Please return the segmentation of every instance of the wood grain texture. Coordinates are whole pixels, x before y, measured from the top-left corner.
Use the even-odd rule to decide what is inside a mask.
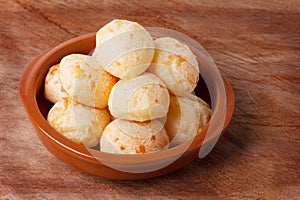
[[[167,1],[108,1],[88,0],[80,1],[70,0],[66,1],[0,0],[0,150],[0,199],[197,199],[201,198],[208,199],[299,199],[300,195],[300,25],[300,4],[298,0],[246,1],[241,2],[232,0],[200,1],[175,0]],[[78,35],[97,31],[100,27],[114,18],[124,18],[138,22],[145,26],[154,26],[170,28],[180,31],[192,37],[205,47],[217,64],[220,70],[233,86],[236,97],[236,105],[232,122],[226,134],[222,136],[213,151],[203,159],[197,159],[187,166],[173,173],[161,177],[138,181],[112,181],[88,175],[70,167],[61,162],[48,152],[38,139],[18,98],[17,89],[18,81],[27,63],[41,52]]]

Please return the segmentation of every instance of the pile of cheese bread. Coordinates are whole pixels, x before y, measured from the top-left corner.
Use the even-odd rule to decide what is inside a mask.
[[[153,39],[146,29],[137,23],[125,20],[114,20],[101,28],[96,35],[96,46],[92,55],[72,54],[63,57],[59,63],[50,68],[45,79],[44,97],[54,103],[48,114],[47,119],[51,126],[62,135],[76,143],[90,147],[94,147],[100,143],[100,151],[112,153],[127,154],[135,154],[155,152],[176,146],[192,138],[203,129],[210,119],[211,111],[207,103],[191,93],[196,87],[199,77],[199,72],[197,60],[189,47],[173,38],[167,37]]]

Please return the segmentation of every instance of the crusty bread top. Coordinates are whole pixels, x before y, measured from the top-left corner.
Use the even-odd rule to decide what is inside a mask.
[[[65,98],[68,96],[64,89],[62,87],[59,78],[58,68],[59,70],[59,64],[56,64],[50,68],[47,74],[45,79],[44,90],[44,94],[45,98],[53,103],[55,103],[60,100],[60,99]]]
[[[168,148],[169,144],[169,139],[162,123],[158,120],[154,120],[147,122],[136,122],[118,119],[116,119],[107,126],[104,131],[101,140],[100,145],[101,151],[113,153],[126,153],[131,154],[148,153],[162,150]]]
[[[113,20],[105,25],[97,31],[96,36],[96,46],[100,45],[110,39],[110,38],[120,34],[126,32],[138,29],[144,29],[141,25],[136,22],[134,22],[127,20],[113,19],[115,20]]]
[[[109,97],[108,103],[109,109],[112,115],[117,118],[139,121],[145,121],[158,118],[165,117],[168,111],[169,105],[169,95],[168,91],[161,80],[151,73],[146,72],[141,75],[137,77],[127,80],[121,80],[115,84],[113,88]]]
[[[79,144],[83,144],[89,147],[94,146],[98,144],[103,131],[106,126],[110,121],[110,117],[109,113],[107,109],[94,109],[77,103],[70,98],[65,98],[54,104],[54,105],[50,110],[47,117],[49,124],[61,134],[74,142]]]
[[[150,65],[153,57],[154,51],[154,45],[153,40],[149,33],[140,25],[138,23],[125,20],[114,20],[107,24],[98,31],[96,35],[96,47],[93,53],[93,56],[98,59],[101,64],[102,64],[103,68],[115,76],[122,79],[124,78],[128,79],[136,76],[144,72]]]
[[[160,38],[154,41],[155,47],[155,51],[153,60],[149,70],[161,78],[168,88],[172,93],[178,96],[184,96],[192,92],[196,86],[199,78],[199,70],[197,61],[194,55],[190,49],[186,45],[181,43],[174,38],[164,37],[165,38]]]
[[[62,59],[60,63],[59,73],[62,86],[65,90],[74,100],[87,106],[99,108],[103,108],[107,106],[108,97],[112,87],[117,82],[117,78],[113,76],[104,70],[98,61],[93,57],[85,55],[79,54],[70,54]]]
[[[174,55],[179,55],[186,60],[199,72],[198,62],[197,61],[195,56],[189,47],[186,45],[173,38],[169,37],[161,37],[163,38],[159,38],[154,41],[155,46],[155,50],[156,49],[168,52]]]
[[[182,143],[187,140],[191,139],[198,133],[199,133],[208,122],[210,118],[211,114],[211,110],[208,104],[198,97],[194,95],[190,94],[189,95],[182,97],[171,95],[170,98],[170,106],[165,126],[170,139],[170,145],[175,146]]]

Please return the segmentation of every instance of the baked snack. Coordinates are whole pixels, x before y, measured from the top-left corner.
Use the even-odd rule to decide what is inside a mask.
[[[154,120],[147,122],[136,122],[118,119],[116,119],[106,126],[100,141],[100,150],[104,152],[112,153],[125,154],[138,154],[154,152],[163,150],[168,148],[169,144],[169,139],[167,134],[164,128],[162,123],[158,120]]]
[[[65,98],[68,96],[67,94],[62,87],[59,78],[58,68],[59,70],[59,64],[56,64],[50,68],[47,74],[45,79],[44,90],[44,95],[46,99],[53,103],[55,103],[60,100],[60,99]]]
[[[69,98],[64,98],[59,101],[55,103],[48,113],[47,120],[52,127],[57,130],[60,134],[76,143],[84,145],[88,147],[92,147],[98,144],[103,131],[106,126],[110,121],[110,117],[109,113],[107,109],[95,109],[81,105]]]
[[[150,65],[153,57],[154,51],[154,45],[153,40],[149,33],[140,25],[138,23],[125,20],[114,20],[104,26],[97,32],[96,37],[96,47],[92,55],[99,60],[102,65],[108,72],[117,77],[122,79],[124,78],[128,79],[136,76],[144,72]]]
[[[59,69],[59,73],[60,79],[62,86],[71,98],[72,97],[75,101],[87,106],[99,108],[103,108],[107,106],[108,97],[113,86],[117,81],[117,78],[113,76],[104,70],[99,62],[94,57],[80,54],[71,54],[66,56],[61,60]]]
[[[165,117],[168,111],[169,107],[169,93],[167,89],[164,85],[162,81],[152,73],[145,72],[141,75],[137,77],[127,80],[121,80],[116,83],[112,89],[109,98],[108,102],[109,110],[112,115],[117,118],[137,121],[141,122],[159,118]]]
[[[154,40],[155,47],[155,51],[152,63],[150,67],[149,66],[149,71],[153,73],[159,77],[165,84],[172,93],[178,96],[184,96],[192,92],[196,86],[199,78],[199,70],[197,61],[194,55],[188,46],[181,43],[177,40],[173,38],[167,37],[162,38]]]
[[[167,37],[159,38],[154,41],[146,29],[137,23],[126,20],[114,20],[100,28],[96,35],[96,47],[91,56],[80,54],[71,54],[64,57],[59,64],[51,67],[46,77],[44,94],[47,99],[55,103],[48,113],[47,119],[51,126],[64,136],[76,143],[91,147],[101,143],[100,150],[104,152],[126,154],[135,154],[148,153],[163,150],[180,144],[192,138],[204,128],[211,116],[211,111],[208,104],[191,94],[197,84],[199,77],[198,63],[195,56],[189,47],[173,38]]]
[[[199,133],[208,122],[211,116],[211,110],[208,104],[198,97],[191,94],[183,97],[173,96],[175,95],[170,95],[170,104],[169,111],[167,115],[167,119],[165,125],[166,130],[170,139],[170,147],[173,147],[193,138],[197,133]]]

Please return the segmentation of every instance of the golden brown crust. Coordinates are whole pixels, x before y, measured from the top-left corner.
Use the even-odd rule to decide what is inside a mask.
[[[47,119],[50,125],[55,129],[62,135],[76,143],[85,145],[89,147],[94,146],[98,144],[103,131],[106,126],[110,121],[110,116],[107,108],[103,109],[94,109],[82,105],[77,103],[70,98],[63,98],[55,104],[50,110],[48,114]]]
[[[170,106],[165,126],[167,132],[170,139],[170,146],[175,146],[180,144],[187,140],[191,139],[198,133],[199,133],[208,122],[211,116],[211,111],[207,103],[206,103],[198,97],[191,94],[183,97],[180,97],[172,95],[170,97]]]
[[[158,76],[166,85],[172,94],[179,96],[184,96],[192,92],[196,86],[198,82],[199,78],[199,72],[197,60],[196,60],[194,55],[191,51],[187,46],[172,38],[160,38],[154,41],[155,45],[155,51],[153,60],[149,70],[150,71]]]
[[[53,103],[55,103],[63,98],[65,98],[68,96],[64,89],[62,88],[61,83],[59,79],[59,74],[58,72],[59,68],[59,64],[57,64],[51,67],[50,68],[47,74],[45,79],[44,90],[44,94],[45,98]]]
[[[90,107],[103,108],[107,106],[108,99],[111,89],[118,79],[110,74],[104,70],[99,62],[93,57],[80,54],[72,54],[63,58],[60,63],[60,68],[59,73],[61,82],[63,87],[66,91],[70,97],[71,97],[76,101],[82,104]]]
[[[167,134],[164,128],[162,123],[158,120],[152,120],[151,122],[143,123],[124,120],[116,119],[109,124],[105,129],[101,138],[100,145],[101,151],[112,153],[129,154],[138,154],[154,152],[163,150],[168,148],[169,144],[169,139]]]
[[[169,105],[169,94],[167,88],[163,84],[160,79],[151,73],[145,72],[145,73],[137,77],[127,80],[120,80],[113,88],[109,97],[108,105],[110,111],[113,116],[117,118],[137,121],[141,122],[163,117],[165,117],[168,111]]]

